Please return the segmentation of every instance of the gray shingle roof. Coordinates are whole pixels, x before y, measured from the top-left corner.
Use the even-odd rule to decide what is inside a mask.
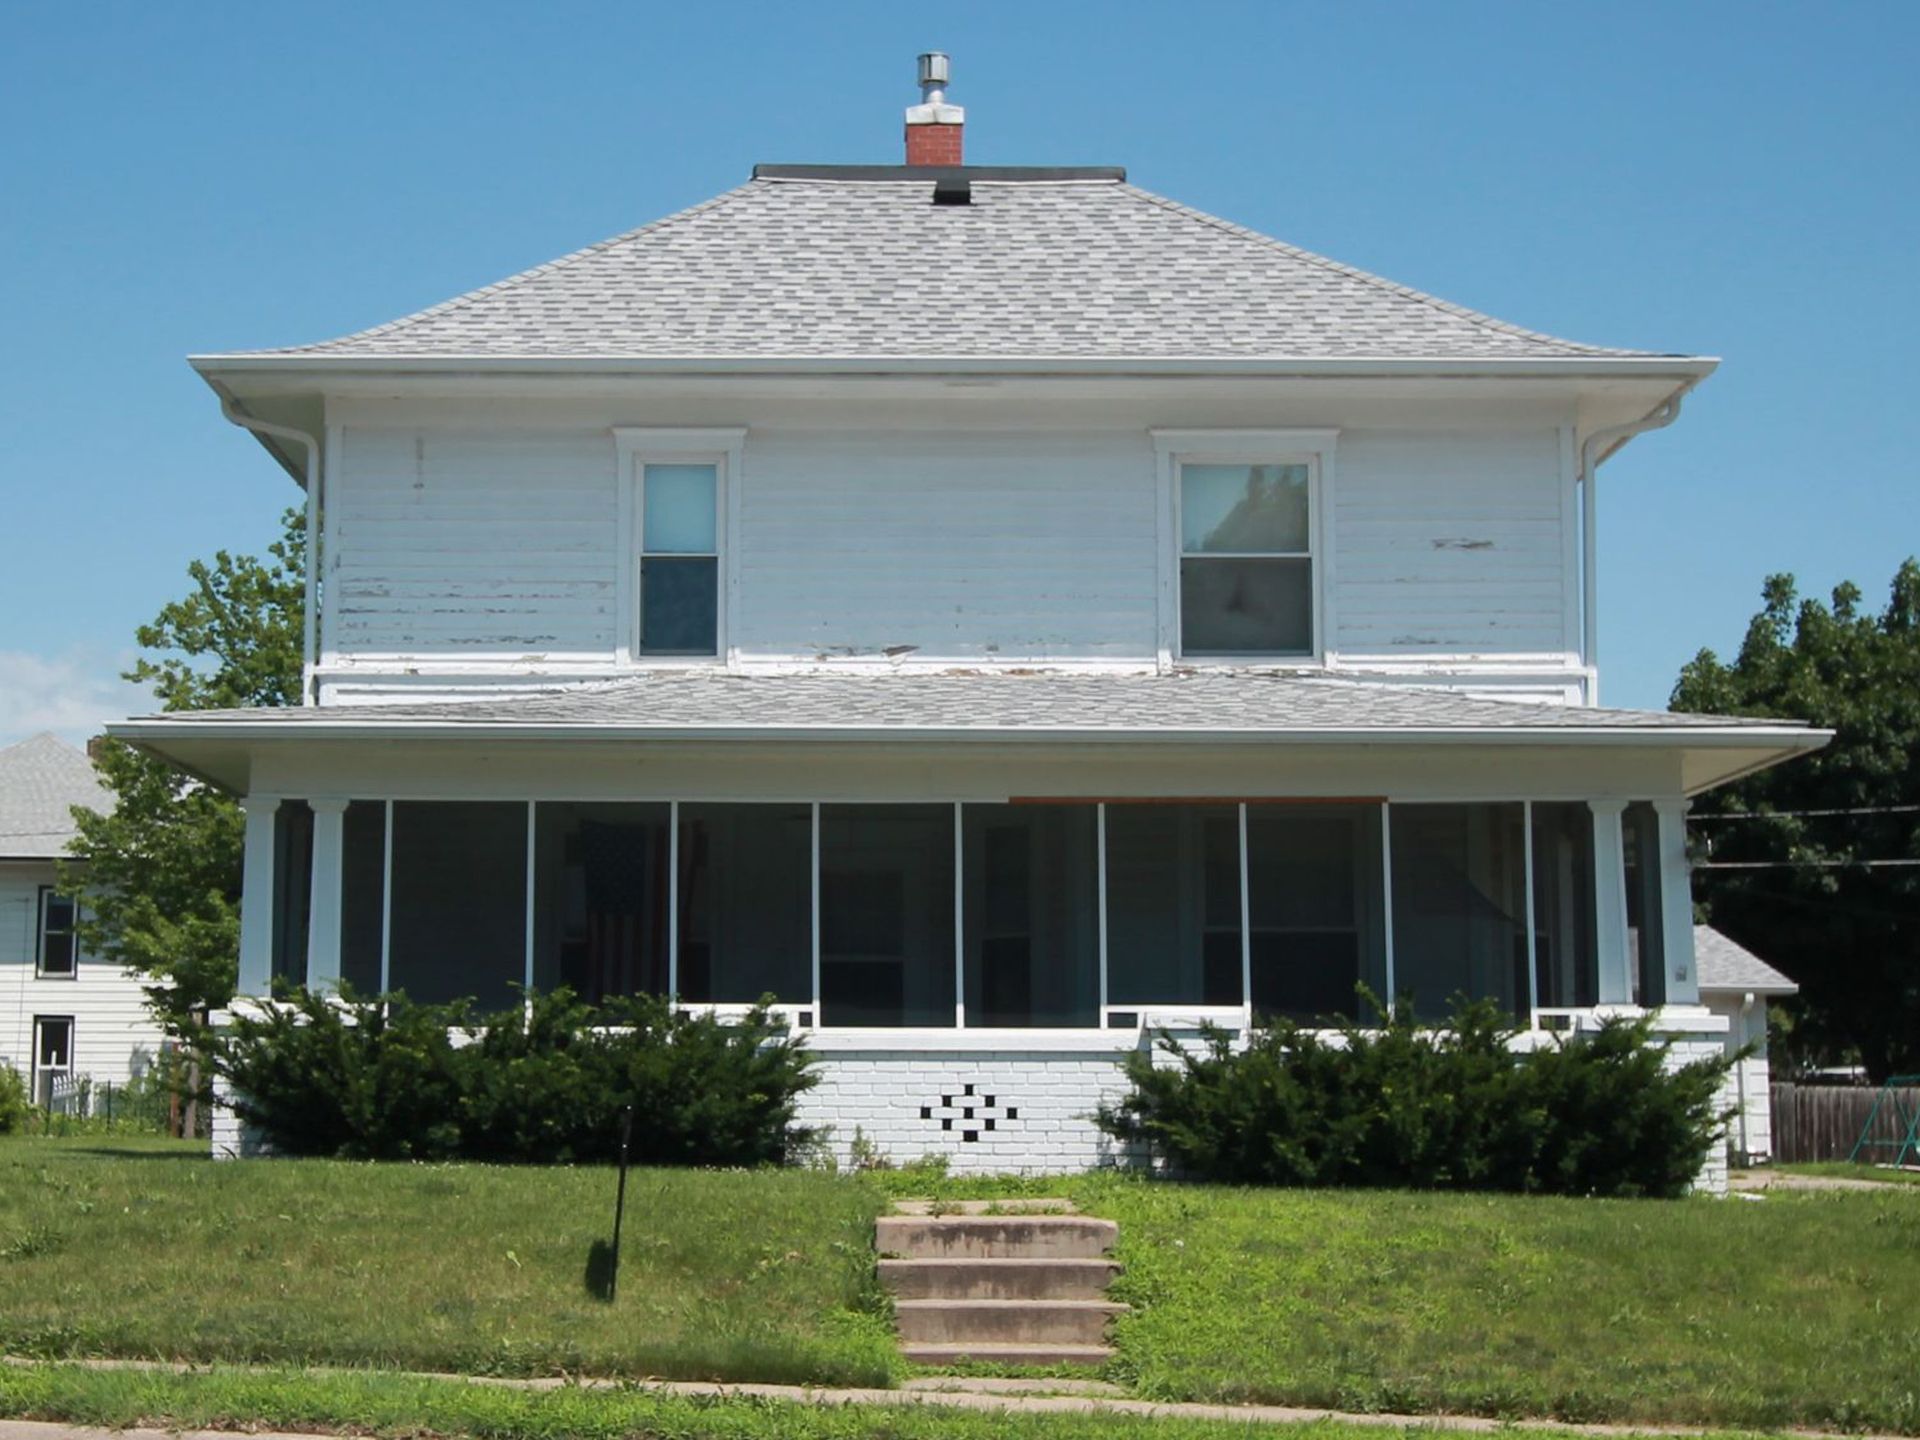
[[[1799,988],[1795,982],[1711,926],[1695,925],[1694,930],[1695,959],[1701,991],[1746,993],[1795,994]]]
[[[1305,251],[1114,179],[975,180],[969,206],[933,206],[928,179],[757,178],[708,202],[399,320],[338,339],[254,355],[386,359],[425,357],[627,359],[716,358],[1285,358],[1298,360],[1652,358],[1650,353],[1583,345],[1517,327]]]
[[[664,671],[637,678],[510,695],[413,703],[175,713],[153,719],[208,730],[245,723],[318,729],[381,725],[450,727],[577,726],[667,733],[690,730],[865,732],[941,731],[996,734],[1273,734],[1360,730],[1381,734],[1466,730],[1699,732],[1705,730],[1806,728],[1787,722],[1493,700],[1431,688],[1249,672],[1150,674],[955,672],[869,676],[843,673],[747,675],[694,671]]]
[[[0,750],[0,859],[43,858],[60,856],[75,832],[69,808],[80,805],[103,811],[111,808],[112,798],[99,784],[88,756],[50,734],[40,734]]]

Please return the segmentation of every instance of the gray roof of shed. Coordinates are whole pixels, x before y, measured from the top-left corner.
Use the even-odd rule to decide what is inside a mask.
[[[796,359],[831,357],[1117,360],[1232,357],[1324,360],[1662,358],[1653,353],[1585,345],[1524,329],[1319,256],[1125,183],[1123,172],[1081,172],[1090,178],[975,178],[970,206],[932,205],[932,175],[906,179],[893,167],[762,167],[769,172],[700,205],[387,324],[317,344],[250,353],[252,359]]]
[[[1702,991],[1772,994],[1793,994],[1800,988],[1795,982],[1711,926],[1695,925],[1694,930],[1695,957],[1699,986]]]
[[[1020,734],[1271,734],[1361,731],[1379,735],[1468,731],[1689,733],[1710,730],[1806,730],[1796,722],[1494,700],[1435,688],[1252,672],[1129,674],[967,672],[756,675],[676,669],[615,681],[454,700],[170,713],[151,720],[197,730],[256,724],[312,731],[378,726],[411,728],[552,727],[671,733],[679,731],[902,732]]]
[[[83,752],[45,732],[0,749],[0,859],[35,859],[61,856],[75,831],[70,812],[75,804],[102,811],[112,808],[112,796],[99,784],[92,763]]]

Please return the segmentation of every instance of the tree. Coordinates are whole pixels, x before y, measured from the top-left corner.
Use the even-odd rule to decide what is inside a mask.
[[[95,767],[117,803],[109,815],[76,808],[77,834],[60,882],[84,900],[80,934],[87,951],[145,975],[148,1003],[169,1034],[192,1045],[205,1012],[230,1003],[236,982],[244,822],[234,799],[129,746],[109,740],[94,746]],[[302,682],[305,546],[304,515],[292,508],[283,516],[283,532],[265,559],[222,552],[187,567],[192,588],[135,633],[143,654],[123,678],[149,686],[166,711],[298,704]]]
[[[1885,611],[1863,614],[1857,586],[1841,584],[1828,605],[1798,599],[1791,575],[1770,576],[1736,661],[1729,667],[1706,649],[1684,667],[1671,699],[1675,710],[1802,719],[1837,732],[1825,750],[1719,788],[1695,804],[1695,834],[1708,845],[1696,890],[1712,923],[1783,970],[1801,986],[1786,1044],[1791,1063],[1863,1063],[1873,1078],[1920,1071],[1920,662],[1920,565],[1910,558],[1896,572]]]

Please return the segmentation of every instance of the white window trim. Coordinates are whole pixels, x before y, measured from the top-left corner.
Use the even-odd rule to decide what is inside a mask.
[[[1335,484],[1337,428],[1286,428],[1282,429],[1150,429],[1156,456],[1158,488],[1158,664],[1163,671],[1177,665],[1224,667],[1324,667],[1328,662],[1327,638],[1332,634],[1332,499]],[[1309,562],[1311,577],[1312,632],[1310,652],[1299,654],[1211,654],[1188,656],[1182,654],[1180,605],[1181,535],[1180,472],[1184,464],[1303,464],[1309,466]]]
[[[746,427],[690,428],[613,427],[617,464],[617,541],[620,557],[616,588],[615,663],[622,668],[680,668],[690,666],[732,666],[736,658],[730,635],[730,618],[737,595],[738,503]],[[715,655],[644,656],[640,651],[639,586],[642,534],[644,466],[671,463],[716,465],[717,614]]]
[[[77,981],[81,957],[77,927],[79,916],[79,902],[63,895],[55,886],[41,885],[38,891],[38,909],[34,958],[36,979],[63,981]],[[69,900],[73,907],[73,921],[66,932],[72,943],[70,968],[63,972],[51,972],[46,969],[46,942],[48,934],[47,914],[50,905],[56,898]]]

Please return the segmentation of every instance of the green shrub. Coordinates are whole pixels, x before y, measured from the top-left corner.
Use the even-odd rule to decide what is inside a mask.
[[[0,1064],[0,1135],[24,1132],[33,1112],[26,1081],[18,1071],[7,1065]]]
[[[1227,1183],[1308,1186],[1371,1186],[1611,1195],[1679,1195],[1694,1179],[1725,1123],[1714,1103],[1732,1059],[1718,1056],[1669,1070],[1666,1043],[1652,1036],[1650,1019],[1607,1019],[1598,1030],[1530,1051],[1511,1044],[1520,1032],[1490,1001],[1459,1005],[1444,1027],[1422,1028],[1404,1008],[1377,1030],[1347,1025],[1328,1036],[1284,1021],[1254,1033],[1243,1050],[1216,1028],[1195,1049],[1161,1035],[1157,1051],[1127,1057],[1128,1096],[1096,1117],[1102,1130],[1195,1178]]]
[[[633,1107],[631,1156],[637,1163],[727,1165],[777,1163],[810,1137],[793,1126],[798,1097],[815,1083],[807,1053],[763,1007],[734,1024],[679,1011],[658,997],[621,998],[592,1008],[565,989],[533,997],[527,1006],[479,1016],[466,1004],[419,1005],[398,994],[368,1000],[297,993],[285,1001],[263,1003],[257,1016],[238,1016],[217,1043],[215,1062],[242,1120],[259,1128],[280,1153],[361,1158],[466,1158],[505,1162],[557,1163],[613,1159],[618,1151],[623,1109]]]

